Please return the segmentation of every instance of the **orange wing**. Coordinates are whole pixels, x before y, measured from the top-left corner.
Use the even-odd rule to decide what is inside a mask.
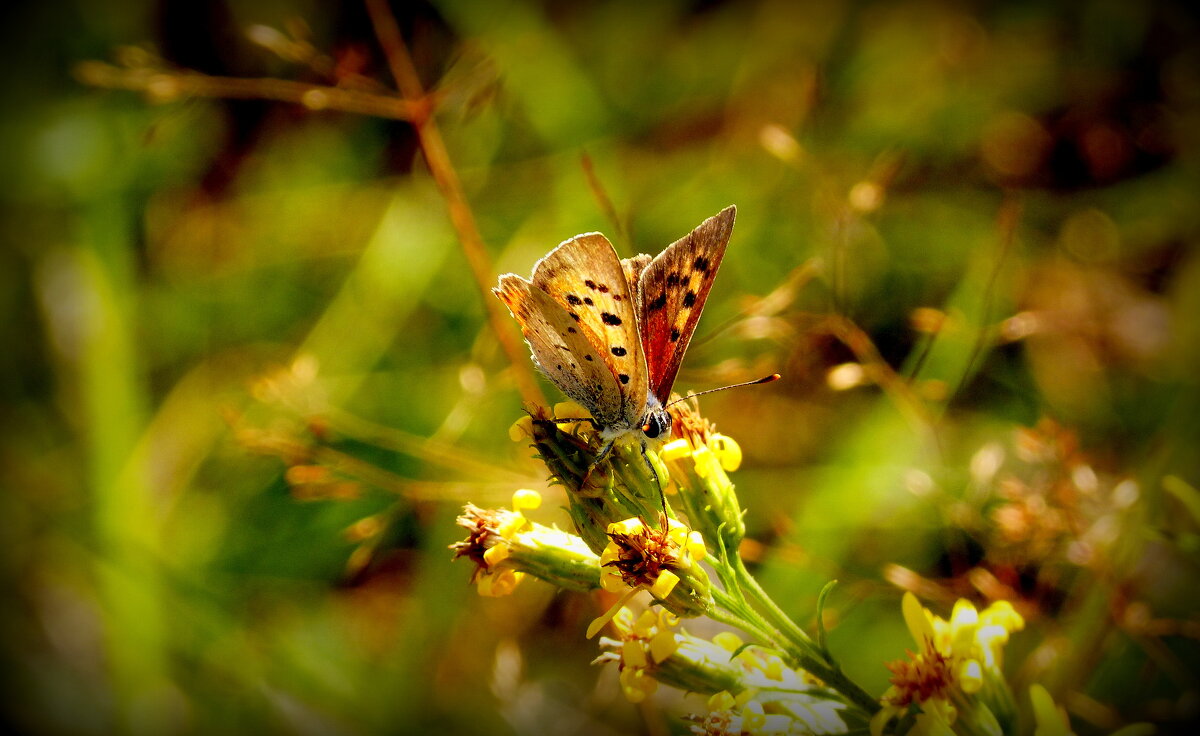
[[[647,368],[650,392],[663,403],[668,399],[680,366],[721,263],[734,225],[736,207],[729,206],[716,215],[707,219],[689,234],[669,246],[639,272],[637,294],[638,312]],[[631,261],[626,267],[635,272],[639,264]]]
[[[620,422],[635,426],[644,412],[648,397],[646,364],[639,335],[634,293],[611,243],[600,233],[588,233],[566,240],[535,264],[531,282],[511,274],[503,276],[498,294],[521,323],[526,339],[543,371],[565,392],[585,406],[603,427]],[[575,358],[563,364],[547,357],[566,350]],[[523,303],[530,306],[522,317],[518,310]]]

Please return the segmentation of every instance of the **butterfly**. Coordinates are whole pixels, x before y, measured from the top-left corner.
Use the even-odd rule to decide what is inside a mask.
[[[589,471],[605,459],[616,443],[639,444],[643,453],[670,438],[672,421],[665,406],[730,239],[737,209],[730,205],[652,258],[647,253],[621,260],[608,239],[600,233],[584,233],[563,242],[535,264],[530,280],[511,273],[502,275],[494,292],[518,321],[538,369],[562,391],[588,411],[603,443]]]

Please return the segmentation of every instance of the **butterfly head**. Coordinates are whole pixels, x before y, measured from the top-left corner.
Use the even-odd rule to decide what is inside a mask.
[[[648,439],[666,440],[670,437],[671,429],[671,418],[667,410],[655,401],[642,419],[641,430]]]

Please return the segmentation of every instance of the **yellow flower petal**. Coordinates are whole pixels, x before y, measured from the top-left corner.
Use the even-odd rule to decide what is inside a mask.
[[[738,707],[744,707],[756,696],[758,692],[757,688],[748,688],[738,694],[735,699],[735,702]]]
[[[679,583],[680,579],[677,575],[669,570],[662,570],[656,581],[650,588],[650,592],[656,597],[660,599],[664,599],[668,597],[675,586]]]
[[[720,711],[731,710],[735,705],[735,700],[733,695],[725,690],[723,690],[714,694],[708,699],[707,704],[710,711]]]
[[[490,567],[494,567],[509,557],[511,553],[511,549],[509,545],[505,543],[497,543],[485,551],[483,557],[486,564]]]
[[[720,434],[715,434],[710,439],[709,446],[725,471],[734,471],[739,468],[743,457],[741,448],[733,439]]]
[[[1014,608],[1010,601],[994,601],[980,616],[982,624],[1000,626],[1009,631],[1018,631],[1024,628],[1024,619]]]
[[[926,612],[914,594],[910,592],[905,592],[902,602],[902,613],[907,626],[919,647],[923,648],[927,646],[927,642],[934,641],[935,634]]]
[[[778,681],[782,681],[783,677],[784,667],[783,662],[777,657],[772,657],[767,660],[763,669],[764,676],[769,679]]]
[[[536,491],[527,489],[521,489],[514,492],[512,499],[512,507],[514,511],[521,511],[539,508],[542,502],[542,495]]]
[[[556,403],[553,408],[553,415],[557,418],[587,418],[591,415],[578,404],[574,402],[569,401]]]
[[[658,684],[656,680],[646,675],[645,670],[633,668],[626,668],[621,671],[619,678],[624,693],[630,702],[638,703],[643,701],[648,696],[655,692]]]
[[[639,641],[635,640],[625,640],[622,644],[622,660],[627,667],[644,668],[648,663],[645,650]]]
[[[759,701],[752,701],[747,703],[742,707],[743,723],[743,732],[758,733],[761,731],[765,723],[765,718],[762,705]]]
[[[519,442],[528,437],[532,437],[532,418],[528,415],[524,415],[511,425],[508,433],[511,440],[515,442]]]
[[[528,520],[518,512],[507,515],[503,522],[498,525],[497,532],[501,537],[510,538],[514,536],[524,527],[528,524]]]
[[[660,458],[667,462],[676,461],[690,454],[691,450],[690,446],[686,440],[681,438],[672,441],[663,446],[659,452]]]
[[[981,665],[979,661],[974,659],[969,659],[962,662],[957,673],[957,677],[961,687],[964,692],[969,694],[977,692],[982,688],[983,682],[983,673]]]
[[[732,632],[725,631],[717,634],[712,638],[713,643],[725,650],[732,653],[742,646],[743,641],[739,636]]]
[[[702,445],[692,452],[697,475],[705,479],[711,472],[712,464],[717,461],[711,450],[706,445]]]
[[[586,635],[586,639],[591,639],[621,610],[628,601],[638,590],[630,587],[604,614],[592,621],[587,630]]]
[[[629,587],[618,572],[611,568],[602,568],[600,581],[602,590],[612,593],[619,593],[629,589]]]
[[[618,534],[622,534],[629,535],[634,534],[645,528],[645,524],[637,517],[633,517],[624,520],[610,523],[606,530],[609,535]]]
[[[523,578],[525,574],[509,569],[503,569],[493,574],[481,576],[477,583],[477,590],[483,597],[501,597],[512,593]]]
[[[652,610],[645,610],[639,617],[632,628],[633,634],[643,637],[649,637],[658,623],[658,618]]]
[[[659,663],[671,657],[679,648],[679,642],[675,634],[670,631],[661,631],[650,640],[650,653],[651,657],[655,663]]]

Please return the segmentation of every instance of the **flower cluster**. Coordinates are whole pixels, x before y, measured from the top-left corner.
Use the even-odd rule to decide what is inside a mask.
[[[882,698],[883,707],[871,721],[872,733],[878,736],[890,720],[917,707],[913,733],[949,733],[958,719],[965,720],[968,732],[1003,733],[1015,716],[1011,695],[1001,671],[1002,648],[1011,633],[1024,628],[1024,620],[1007,601],[997,601],[980,613],[969,601],[959,599],[948,621],[923,608],[912,593],[906,593],[901,604],[905,622],[918,646],[917,653],[909,652],[909,659],[889,663],[892,685]]]
[[[600,643],[603,653],[596,663],[614,662],[619,669],[622,690],[631,702],[641,702],[663,684],[685,691],[708,695],[708,713],[686,716],[696,734],[782,733],[831,734],[847,733],[847,726],[839,714],[846,706],[834,693],[814,683],[805,674],[787,666],[781,653],[764,647],[748,646],[736,634],[726,631],[706,640],[677,627],[681,619],[666,611],[645,611],[637,617],[627,608],[622,608],[612,620],[618,638],[601,637]]]
[[[456,522],[469,532],[467,540],[451,545],[456,557],[466,557],[477,564],[472,578],[481,594],[487,596],[500,596],[510,594],[527,573],[566,589],[586,591],[600,586],[599,559],[578,536],[529,521],[522,512],[541,506],[541,495],[534,491],[520,490],[513,494],[512,509],[482,509],[468,503]]]
[[[569,404],[556,407],[554,417],[541,409],[515,423],[509,433],[515,441],[528,441],[565,491],[570,515],[579,536],[538,525],[524,517],[541,500],[525,490],[514,496],[512,509],[483,510],[468,504],[458,523],[470,531],[468,539],[453,545],[457,555],[476,561],[475,579],[482,594],[496,595],[510,592],[523,575],[532,575],[562,587],[578,590],[600,589],[618,595],[614,603],[588,627],[589,639],[611,623],[618,638],[601,637],[602,662],[617,661],[623,690],[631,701],[641,701],[661,685],[712,696],[709,714],[692,718],[695,725],[712,731],[720,721],[730,728],[837,734],[846,731],[845,709],[853,707],[860,726],[877,706],[874,699],[842,675],[830,656],[783,614],[746,570],[737,552],[745,532],[738,496],[727,474],[741,464],[741,449],[733,439],[720,434],[700,416],[693,399],[670,408],[677,438],[659,448],[619,447],[597,464],[598,434],[579,408]],[[749,633],[754,643],[746,644],[729,631],[708,641],[677,628],[679,620],[704,616]],[[657,607],[634,619],[628,607],[646,604]]]
[[[901,613],[917,647],[906,658],[888,663],[891,687],[879,698],[864,691],[844,673],[825,643],[823,628],[811,637],[776,604],[747,570],[739,552],[745,533],[742,508],[729,475],[743,460],[738,443],[714,430],[689,400],[670,407],[676,437],[659,448],[619,447],[597,463],[601,439],[583,411],[572,405],[556,406],[555,416],[540,410],[514,424],[510,433],[515,441],[529,442],[566,493],[568,511],[577,535],[539,524],[525,517],[542,502],[534,491],[517,491],[510,509],[484,510],[468,504],[459,520],[469,537],[453,546],[457,555],[476,562],[474,580],[484,596],[509,593],[529,574],[564,589],[615,595],[605,612],[590,623],[587,638],[599,637],[599,664],[615,665],[624,697],[636,704],[664,687],[707,696],[707,711],[685,716],[693,733],[710,735],[863,733],[1004,735],[1019,731],[1016,701],[1002,671],[1003,648],[1011,635],[1024,628],[1024,619],[1010,603],[997,600],[982,610],[960,599],[946,620],[925,609],[911,592],[904,596]],[[1025,708],[1042,736],[1071,734],[1069,721],[1044,688],[1033,686]],[[725,629],[708,639],[689,632],[682,623],[703,618],[705,628],[721,623]],[[814,618],[820,623],[825,596],[822,592]]]

